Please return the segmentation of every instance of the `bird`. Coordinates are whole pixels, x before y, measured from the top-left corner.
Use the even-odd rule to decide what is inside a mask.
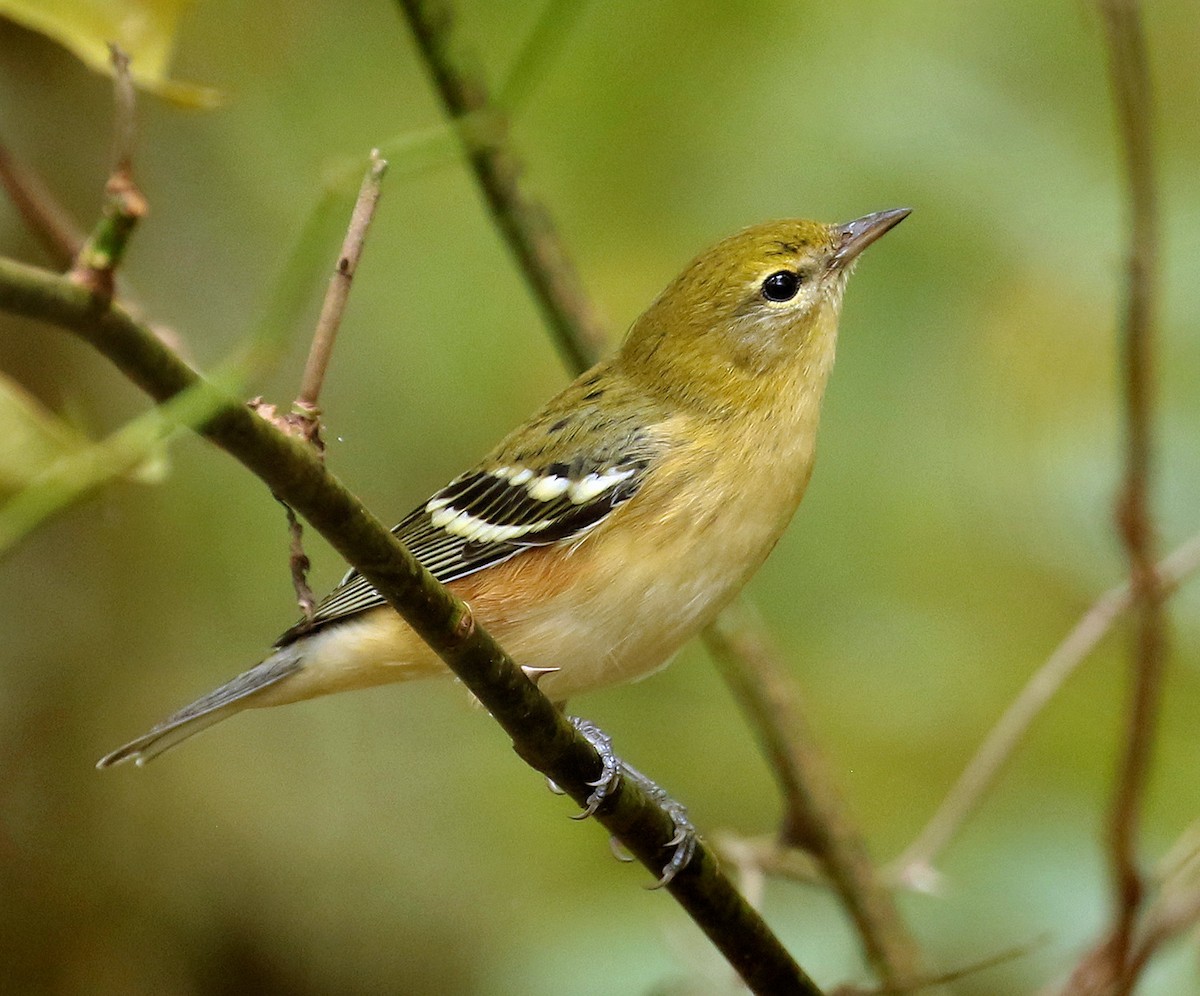
[[[392,531],[431,573],[469,604],[475,617],[557,706],[595,689],[640,679],[660,669],[739,592],[777,543],[802,499],[812,472],[821,401],[831,371],[846,282],[862,251],[908,216],[910,209],[897,207],[838,224],[788,219],[755,225],[729,236],[695,258],[636,320],[616,353],[583,373],[477,463],[404,517]],[[196,733],[246,709],[277,706],[346,690],[451,674],[438,657],[358,573],[352,569],[310,615],[285,631],[262,661],[99,760],[100,769],[130,761],[141,765]]]

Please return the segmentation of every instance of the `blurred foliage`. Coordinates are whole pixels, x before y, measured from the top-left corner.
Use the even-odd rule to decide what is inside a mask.
[[[64,420],[49,411],[35,398],[10,379],[0,374],[0,422],[6,429],[0,440],[0,500],[11,498],[56,459],[86,444],[86,439]]]
[[[777,215],[841,219],[904,204],[915,214],[867,256],[850,291],[814,482],[792,529],[751,587],[789,655],[814,727],[878,857],[894,856],[928,816],[992,720],[1089,602],[1123,572],[1110,518],[1121,444],[1113,324],[1121,288],[1122,206],[1098,23],[1085,4],[938,3],[617,3],[591,4],[525,101],[513,130],[532,186],[553,211],[602,310],[622,329],[694,252],[733,229]],[[39,993],[630,993],[717,990],[728,973],[667,897],[642,893],[643,873],[613,862],[599,829],[565,820],[569,809],[509,752],[503,735],[447,684],[382,689],[239,718],[142,771],[93,772],[102,752],[248,664],[293,617],[284,516],[263,488],[219,452],[183,437],[159,488],[117,483],[28,539],[0,567],[0,991]],[[203,117],[144,100],[137,171],[153,211],[134,239],[124,273],[146,316],[174,327],[198,363],[213,367],[245,344],[333,165],[441,123],[426,81],[392,5],[212,1],[189,8],[178,27],[175,71],[219,86],[229,103]],[[464,169],[442,154],[403,164],[396,155],[325,393],[332,467],[383,517],[396,518],[452,476],[567,379]],[[903,901],[935,965],[950,968],[1044,938],[1027,956],[955,985],[958,994],[1026,992],[1064,972],[1108,915],[1101,833],[1122,701],[1125,638],[1113,636],[1056,701],[945,860],[946,894]],[[1200,4],[1163,0],[1146,15],[1156,80],[1166,236],[1157,512],[1167,546],[1200,528],[1200,307],[1196,108]],[[775,827],[780,803],[743,723],[699,648],[655,678],[575,703],[614,735],[621,751],[687,801],[701,827],[755,834]],[[109,151],[110,88],[41,35],[0,23],[0,131],[85,223],[96,215]],[[144,399],[84,347],[56,331],[4,319],[0,367],[48,407],[100,436],[144,410]],[[1151,860],[1200,812],[1195,762],[1200,596],[1194,583],[1173,602],[1172,667],[1146,838]],[[765,913],[820,980],[865,978],[854,937],[829,897],[786,883],[770,884]],[[504,80],[542,4],[461,2],[461,24],[493,80]],[[307,303],[282,357],[252,389],[283,403],[295,394],[313,308]],[[1157,961],[1143,992],[1167,996],[1200,987],[1194,943]],[[0,253],[43,261],[13,212],[0,205]],[[342,221],[322,210],[327,237],[303,241],[312,267],[335,257]],[[334,583],[343,565],[314,537],[317,586]]]
[[[215,90],[170,79],[167,74],[180,20],[191,0],[0,0],[0,15],[41,33],[58,42],[96,71],[110,72],[109,43],[118,44],[131,58],[131,73],[137,85],[184,106],[210,108],[220,104],[220,94]]]

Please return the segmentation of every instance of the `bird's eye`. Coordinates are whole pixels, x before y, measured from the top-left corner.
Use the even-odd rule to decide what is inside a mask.
[[[798,292],[801,282],[801,278],[797,273],[787,270],[782,270],[771,274],[763,281],[761,290],[763,297],[772,302],[784,302],[793,299]]]

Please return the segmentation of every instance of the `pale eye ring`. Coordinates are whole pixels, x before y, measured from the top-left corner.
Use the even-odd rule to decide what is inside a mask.
[[[764,279],[761,288],[762,295],[766,300],[779,303],[788,301],[795,297],[799,290],[802,280],[799,274],[790,270],[783,270],[772,273]]]

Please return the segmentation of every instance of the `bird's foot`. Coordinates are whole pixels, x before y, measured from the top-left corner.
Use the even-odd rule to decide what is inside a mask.
[[[686,808],[650,778],[619,758],[613,749],[611,738],[594,723],[577,717],[570,717],[570,722],[592,745],[600,757],[603,767],[600,777],[591,783],[593,790],[587,800],[584,810],[572,818],[584,819],[594,814],[616,791],[623,776],[635,783],[669,815],[674,827],[674,834],[665,846],[674,849],[671,858],[663,868],[659,880],[650,888],[657,889],[668,885],[679,872],[688,865],[695,853],[697,844],[697,832],[689,817]]]
[[[569,721],[584,738],[593,746],[600,758],[602,765],[601,774],[596,780],[589,783],[593,790],[588,797],[584,810],[572,818],[578,820],[585,819],[593,815],[607,799],[615,793],[619,785],[624,764],[613,749],[611,737],[595,724],[579,717],[569,717]]]
[[[685,806],[673,798],[660,786],[650,778],[631,766],[622,762],[622,770],[625,777],[638,784],[671,818],[675,832],[665,846],[674,849],[671,858],[663,868],[659,880],[650,888],[656,890],[669,884],[677,874],[689,864],[696,851],[698,834]]]

